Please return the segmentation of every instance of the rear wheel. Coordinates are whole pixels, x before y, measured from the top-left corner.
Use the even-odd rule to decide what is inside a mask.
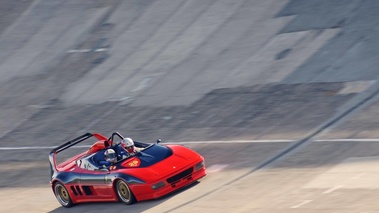
[[[132,192],[126,182],[122,180],[118,180],[116,183],[116,192],[119,199],[119,200],[125,204],[129,205],[135,202],[136,200]]]
[[[65,186],[59,182],[56,182],[54,185],[54,192],[57,199],[60,204],[64,207],[68,208],[72,206],[73,204],[73,203],[67,190]]]

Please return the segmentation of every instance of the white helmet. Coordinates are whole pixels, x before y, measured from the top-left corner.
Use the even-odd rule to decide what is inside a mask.
[[[110,162],[114,162],[116,159],[116,154],[114,150],[112,149],[107,149],[104,154],[105,156],[106,161]]]
[[[121,143],[124,148],[129,147],[135,146],[134,145],[134,141],[130,138],[124,138],[121,142]]]
[[[135,151],[134,147],[134,143],[132,139],[130,138],[125,138],[121,141],[121,145],[129,154],[133,154]]]

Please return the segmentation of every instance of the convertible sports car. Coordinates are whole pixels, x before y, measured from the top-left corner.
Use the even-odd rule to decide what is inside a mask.
[[[135,146],[143,150],[131,157],[120,159],[107,168],[103,168],[94,161],[95,155],[104,154],[104,151],[110,148],[116,151],[116,147],[124,137],[119,132],[114,132],[109,138],[97,133],[88,133],[67,142],[51,150],[49,157],[51,172],[51,182],[52,189],[59,203],[64,207],[70,207],[76,203],[87,202],[120,201],[128,205],[134,202],[158,198],[162,196],[184,187],[198,180],[206,175],[204,159],[201,155],[190,149],[180,145],[165,145],[159,144],[160,140],[155,143],[151,144],[134,141]],[[57,165],[56,155],[61,152],[75,145],[93,137],[97,140],[88,150],[65,161]]]

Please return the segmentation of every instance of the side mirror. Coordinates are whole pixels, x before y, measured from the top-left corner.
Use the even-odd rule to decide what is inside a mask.
[[[104,146],[107,147],[111,146],[110,145],[108,140],[105,140],[104,142]]]
[[[157,139],[156,143],[159,144],[162,140],[161,139]]]

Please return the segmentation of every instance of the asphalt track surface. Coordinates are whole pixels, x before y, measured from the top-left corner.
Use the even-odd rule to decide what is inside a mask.
[[[0,2],[0,202],[1,212],[195,212],[379,212],[377,201],[378,188],[379,138],[377,117],[379,101],[378,66],[379,2],[375,0],[324,0],[320,1],[276,0],[163,0],[159,1],[141,0],[81,0],[22,0],[18,1],[4,0]],[[141,141],[152,142],[161,137],[164,143],[181,143],[197,151],[205,157],[209,174],[197,184],[163,198],[127,206],[120,203],[95,203],[81,204],[69,209],[60,207],[49,186],[48,152],[53,147],[86,132],[99,132],[106,135],[116,131]],[[62,154],[63,159],[81,150],[77,148]]]

